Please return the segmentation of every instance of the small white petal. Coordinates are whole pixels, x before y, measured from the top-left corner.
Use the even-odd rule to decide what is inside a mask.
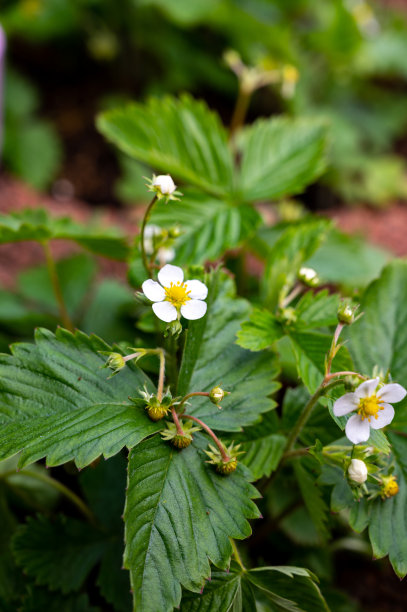
[[[333,408],[334,415],[338,417],[343,416],[356,409],[358,405],[359,400],[354,393],[347,393],[335,401]]]
[[[359,398],[371,397],[375,392],[375,390],[379,382],[379,377],[372,379],[368,380],[359,385],[355,391],[356,396]]]
[[[164,262],[168,262],[172,261],[175,257],[176,254],[174,249],[171,247],[161,247],[158,251],[158,252],[157,256],[159,260]]]
[[[360,416],[357,414],[350,417],[346,425],[345,429],[345,433],[348,439],[354,444],[367,441],[370,435],[370,430],[369,423],[367,419],[362,420]]]
[[[164,321],[168,323],[177,319],[177,311],[175,307],[171,303],[167,301],[157,302],[152,305],[152,308],[157,317]]]
[[[150,300],[154,302],[161,302],[165,297],[165,292],[162,286],[157,282],[151,279],[147,279],[149,280],[144,281],[142,285],[142,290],[145,296]]]
[[[144,234],[144,238],[146,239],[150,239],[160,234],[162,230],[159,226],[153,224],[149,224],[145,226]]]
[[[184,275],[183,271],[180,267],[169,264],[166,264],[158,273],[158,279],[161,284],[165,287],[170,287],[171,283],[175,284],[183,282]]]
[[[208,289],[205,284],[198,280],[190,280],[185,283],[189,292],[189,296],[191,299],[204,300],[206,299],[208,293]]]
[[[395,412],[393,407],[389,404],[385,403],[387,404],[383,404],[383,409],[377,413],[377,420],[374,416],[370,417],[370,426],[374,429],[381,429],[387,425],[393,420]]]
[[[406,389],[399,384],[395,383],[385,385],[378,391],[376,395],[380,398],[387,402],[398,402],[404,399],[407,393]]]
[[[161,193],[165,195],[171,195],[175,191],[176,187],[171,176],[169,175],[160,175],[155,177],[152,184],[160,189]]]
[[[207,306],[206,302],[199,300],[189,300],[185,305],[181,306],[181,312],[182,316],[189,320],[194,320],[202,318],[206,314]]]

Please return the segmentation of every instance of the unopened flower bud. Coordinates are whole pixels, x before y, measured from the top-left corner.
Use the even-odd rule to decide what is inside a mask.
[[[313,268],[301,267],[298,273],[298,280],[308,287],[313,288],[317,287],[320,283],[320,280],[316,271]]]
[[[381,495],[382,499],[390,498],[396,495],[399,491],[399,487],[395,476],[391,475],[383,476],[382,479]]]
[[[126,363],[125,359],[121,354],[114,352],[108,353],[108,357],[103,367],[108,368],[112,371],[111,377],[118,373],[122,369],[125,367]],[[103,354],[107,354],[104,351]]]
[[[177,338],[181,333],[183,328],[181,322],[177,319],[178,320],[171,321],[167,326],[164,335],[166,337],[169,335],[175,337],[173,338]]]
[[[343,301],[340,305],[337,312],[337,317],[339,322],[343,324],[348,325],[352,324],[355,320],[355,314],[359,306],[353,306],[347,301]]]
[[[367,467],[364,461],[357,459],[352,459],[350,464],[348,468],[348,476],[351,481],[359,485],[362,484],[366,481],[368,473]]]
[[[160,175],[153,178],[152,186],[156,188],[157,191],[161,192],[162,195],[170,195],[176,190],[176,186],[173,181],[172,177],[169,175]]]
[[[224,391],[221,387],[217,386],[212,389],[209,394],[209,398],[210,400],[213,404],[217,405],[223,400],[225,396],[230,394],[230,392]]]

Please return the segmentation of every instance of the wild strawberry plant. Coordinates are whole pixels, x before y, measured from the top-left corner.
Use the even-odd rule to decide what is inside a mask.
[[[311,612],[335,609],[335,595],[322,593],[311,569],[286,564],[287,554],[277,566],[258,562],[258,557],[276,558],[266,550],[256,556],[256,529],[267,543],[273,531],[283,530],[297,540],[313,534],[315,543],[326,543],[335,524],[328,508],[340,513],[357,533],[367,529],[375,558],[387,556],[400,578],[407,573],[406,523],[406,384],[404,303],[407,297],[407,265],[395,260],[380,273],[381,255],[341,236],[326,219],[310,216],[266,225],[258,203],[298,194],[323,171],[326,163],[326,129],[321,123],[286,119],[261,120],[241,130],[237,126],[230,141],[218,117],[202,103],[186,97],[151,101],[108,112],[97,119],[101,131],[122,149],[158,172],[146,184],[153,194],[134,245],[116,232],[82,227],[68,219],[53,220],[44,211],[28,211],[0,217],[0,242],[35,240],[43,245],[49,273],[48,288],[54,291],[53,313],[65,325],[54,330],[37,328],[34,340],[15,343],[0,359],[0,489],[5,551],[1,564],[0,598],[9,606],[29,610],[52,605],[71,610],[139,610],[143,612],[195,611],[301,610]],[[138,290],[132,308],[134,326],[118,325],[109,307],[118,297],[117,284],[86,303],[92,317],[73,307],[79,290],[68,271],[64,284],[61,264],[55,264],[49,242],[62,238],[72,240],[92,252],[128,261],[130,282]],[[358,268],[338,294],[338,257]],[[249,255],[265,261],[261,278],[250,272]],[[9,309],[24,307],[24,294],[9,299]],[[59,512],[60,495],[77,511]],[[43,272],[30,278],[38,296]],[[20,506],[31,516],[18,526]]]

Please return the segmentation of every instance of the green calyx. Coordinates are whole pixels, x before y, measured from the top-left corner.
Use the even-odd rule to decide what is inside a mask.
[[[238,461],[237,457],[244,452],[239,450],[240,448],[240,444],[236,445],[235,446],[233,441],[229,447],[223,446],[224,450],[224,456],[221,452],[220,449],[210,444],[209,447],[210,450],[205,451],[209,458],[207,462],[215,466],[217,472],[223,475],[228,475],[235,471],[237,467]]]
[[[193,433],[201,429],[189,422],[179,422],[182,429],[182,433],[178,430],[176,424],[171,422],[167,422],[167,428],[160,433],[164,441],[169,441],[177,448],[181,449],[185,448],[190,445],[193,440]]]

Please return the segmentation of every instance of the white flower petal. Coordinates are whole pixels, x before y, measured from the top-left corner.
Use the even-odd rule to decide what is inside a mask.
[[[189,296],[191,299],[204,300],[206,299],[208,293],[208,289],[205,284],[198,280],[190,280],[185,283],[189,292]]]
[[[145,296],[150,300],[154,302],[161,302],[165,297],[165,292],[162,286],[157,282],[151,279],[147,279],[149,280],[144,281],[142,285],[142,290]]]
[[[162,194],[169,195],[175,191],[176,187],[171,176],[169,175],[160,175],[153,178],[152,185],[159,188]]]
[[[367,441],[370,435],[370,430],[369,423],[367,419],[362,420],[360,416],[358,414],[351,416],[347,422],[345,429],[345,433],[348,439],[354,444]]]
[[[377,420],[374,416],[370,418],[370,426],[374,429],[380,429],[389,424],[393,420],[395,412],[393,407],[389,404],[385,403],[387,404],[383,404],[383,409],[377,413]]]
[[[161,247],[158,251],[157,255],[159,260],[163,262],[167,262],[172,261],[175,257],[176,254],[174,249],[171,247]]]
[[[157,302],[152,305],[152,308],[157,317],[163,321],[168,323],[177,319],[177,310],[172,304],[167,301]]]
[[[398,402],[404,399],[407,393],[406,389],[399,384],[395,383],[385,385],[378,391],[376,395],[381,399],[387,402]]]
[[[169,264],[166,264],[158,273],[158,279],[161,284],[165,287],[170,287],[171,283],[175,284],[178,283],[182,283],[184,278],[184,274],[182,269],[180,267]]]
[[[199,300],[189,300],[185,305],[181,306],[181,312],[182,316],[189,320],[194,320],[202,318],[206,314],[207,306],[206,302]]]
[[[359,398],[371,397],[375,392],[375,390],[379,382],[379,377],[367,380],[357,387],[355,391],[356,396]]]
[[[347,393],[335,401],[333,408],[334,415],[338,417],[343,416],[356,409],[358,405],[359,400],[354,393]]]

